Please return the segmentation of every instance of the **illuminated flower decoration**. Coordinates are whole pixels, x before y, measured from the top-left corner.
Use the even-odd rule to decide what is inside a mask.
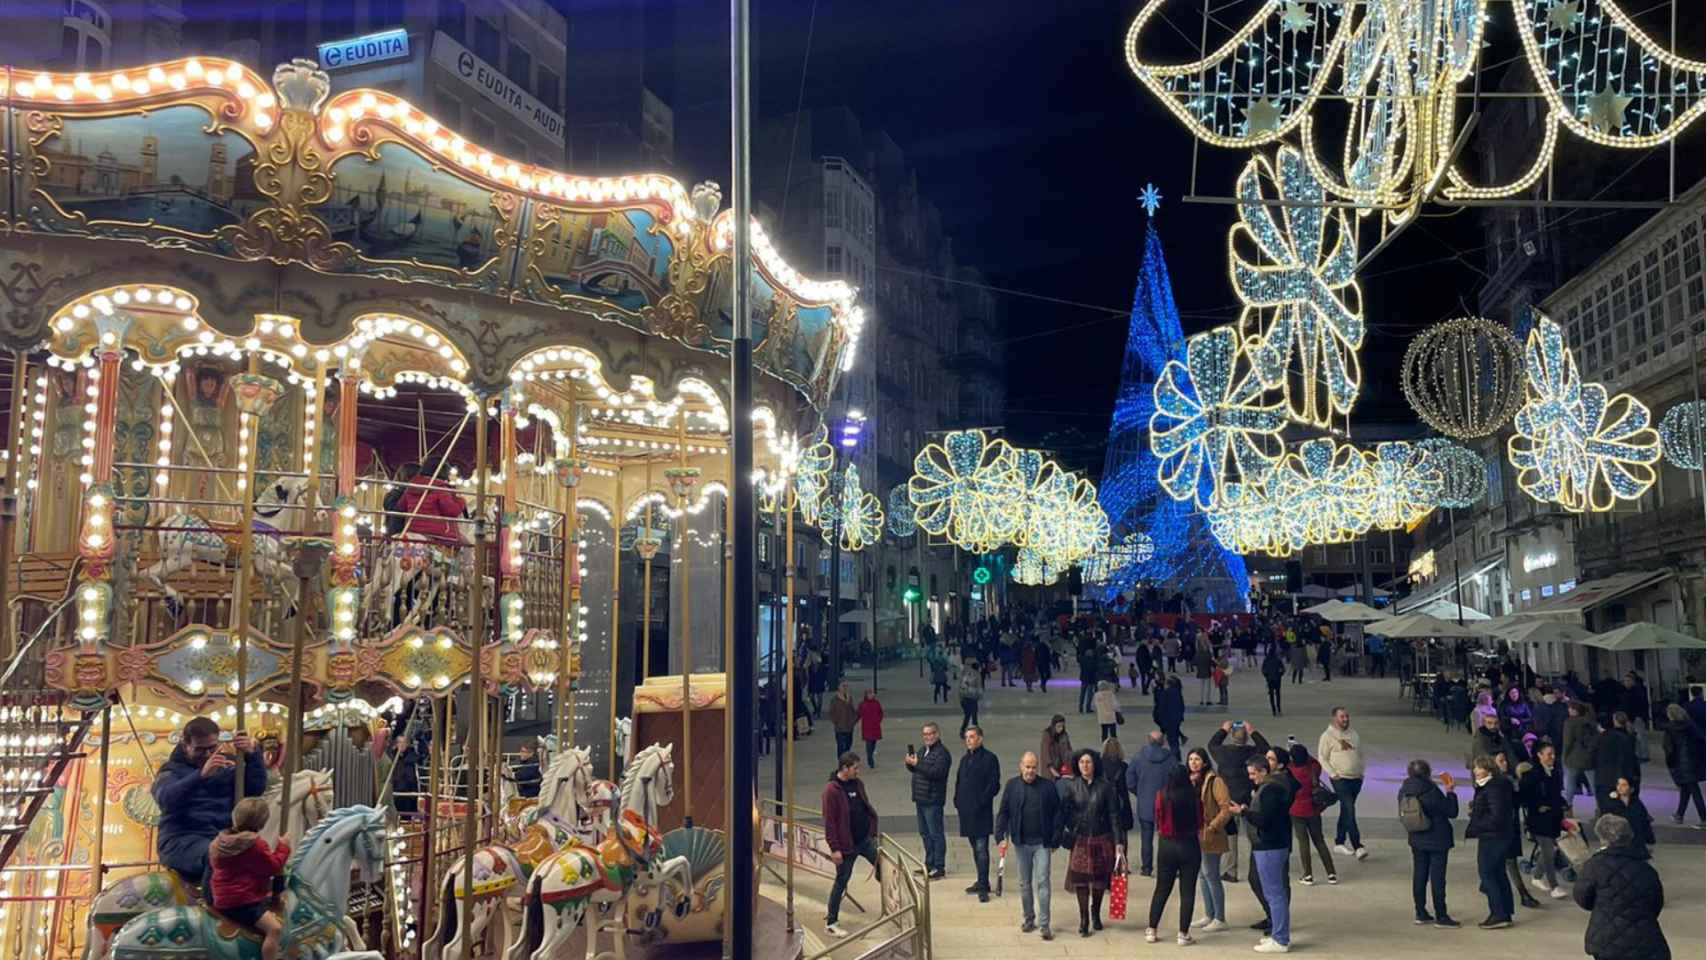
[[[1042,556],[1033,550],[1028,548],[1019,550],[1011,575],[1014,580],[1021,585],[1036,586],[1050,585],[1058,581],[1060,572],[1058,568],[1052,565]]]
[[[1211,532],[1224,547],[1239,554],[1265,553],[1280,557],[1289,555],[1294,551],[1284,507],[1272,497],[1263,484],[1230,484],[1224,502],[1208,514]]]
[[[1516,433],[1508,440],[1507,453],[1518,472],[1517,484],[1535,500],[1557,503],[1572,512],[1611,510],[1617,499],[1629,500],[1641,497],[1657,478],[1653,468],[1661,454],[1661,441],[1645,405],[1625,393],[1611,397],[1602,383],[1581,383],[1572,354],[1564,344],[1561,329],[1550,319],[1541,314],[1525,348],[1530,395],[1514,421]]]
[[[1263,155],[1251,158],[1237,181],[1239,219],[1228,238],[1233,287],[1244,306],[1238,325],[1244,337],[1257,339],[1252,351],[1255,368],[1266,389],[1280,389],[1292,416],[1305,423],[1325,426],[1334,415],[1348,415],[1360,390],[1361,374],[1357,354],[1365,335],[1359,286],[1356,282],[1357,250],[1347,210],[1326,207],[1326,192],[1295,148],[1280,148],[1276,169]],[[1277,194],[1272,201],[1264,196],[1264,182],[1276,184]]]
[[[843,478],[838,514],[842,549],[855,553],[881,537],[884,523],[884,513],[880,499],[874,494],[865,492],[862,488],[857,467],[851,463],[846,466]]]
[[[1060,544],[1051,559],[1060,567],[1066,566],[1107,548],[1111,532],[1109,520],[1098,499],[1096,487],[1087,480],[1075,478]]]
[[[1371,488],[1369,500],[1373,527],[1385,530],[1402,528],[1419,521],[1438,506],[1443,484],[1443,473],[1422,448],[1408,442],[1379,442],[1374,451],[1363,453],[1371,472]]]
[[[1441,472],[1442,484],[1438,502],[1440,506],[1453,509],[1470,507],[1484,497],[1487,491],[1487,464],[1481,455],[1461,445],[1443,438],[1430,438],[1418,444]]]
[[[1265,448],[1276,444],[1285,420],[1282,403],[1264,403],[1260,398],[1261,382],[1248,367],[1238,332],[1231,327],[1222,327],[1188,338],[1185,362],[1169,361],[1156,382],[1153,393],[1156,409],[1149,422],[1151,450],[1160,461],[1157,479],[1173,500],[1194,500],[1200,509],[1212,509],[1223,497],[1227,484],[1261,481],[1278,456]]]
[[[1685,470],[1699,470],[1702,465],[1702,437],[1706,432],[1706,401],[1694,400],[1677,404],[1667,411],[1658,428],[1662,443],[1663,455],[1674,467]]]
[[[1269,481],[1276,502],[1285,505],[1278,518],[1294,549],[1308,545],[1346,542],[1366,534],[1371,525],[1372,476],[1367,461],[1355,447],[1326,438],[1308,440],[1286,456]]]
[[[1016,449],[1014,457],[1013,481],[1022,498],[1022,521],[1013,538],[1015,544],[1022,547],[1031,547],[1045,554],[1059,549],[1065,536],[1066,521],[1071,508],[1075,477],[1038,451],[1031,449]]]
[[[833,466],[834,457],[833,448],[829,445],[827,427],[820,424],[807,444],[802,447],[795,462],[793,478],[794,491],[802,517],[807,524],[818,524],[824,503],[824,498],[829,486],[829,476]]]
[[[965,549],[990,550],[1016,536],[1024,520],[1024,493],[1015,479],[1018,459],[1013,448],[1003,440],[990,441],[981,430],[951,431],[941,442],[927,445],[914,459],[914,475],[908,480],[908,496],[915,509],[916,524],[933,536],[943,536]]]
[[[896,485],[889,493],[887,499],[887,524],[889,533],[896,537],[904,538],[913,535],[917,529],[914,508],[908,496],[906,485]]]
[[[1122,542],[1122,548],[1129,553],[1131,563],[1135,565],[1145,564],[1153,560],[1156,554],[1156,546],[1154,540],[1149,534],[1141,532],[1135,532],[1126,535]]]

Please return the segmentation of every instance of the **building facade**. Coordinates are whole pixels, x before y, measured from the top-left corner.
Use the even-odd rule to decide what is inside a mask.
[[[98,71],[158,62],[181,56],[184,46],[185,9],[182,0],[157,0],[147,3],[88,0],[63,0],[56,14],[7,16],[0,38],[0,57],[8,64],[58,72]],[[55,4],[38,4],[38,10],[47,11]]]

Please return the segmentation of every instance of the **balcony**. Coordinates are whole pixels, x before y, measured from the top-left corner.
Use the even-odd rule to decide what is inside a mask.
[[[1702,518],[1702,503],[1695,499],[1666,505],[1658,510],[1622,515],[1609,524],[1587,526],[1578,531],[1575,548],[1579,569],[1584,577],[1619,568],[1656,566],[1672,562],[1674,558],[1706,548],[1706,518]]]

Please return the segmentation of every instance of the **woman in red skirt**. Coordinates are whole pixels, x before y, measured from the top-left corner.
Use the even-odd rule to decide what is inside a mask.
[[[1066,890],[1076,894],[1079,907],[1081,937],[1089,937],[1092,929],[1102,930],[1101,911],[1103,896],[1125,851],[1125,835],[1121,827],[1116,792],[1112,784],[1101,776],[1101,759],[1095,752],[1084,748],[1074,757],[1073,768],[1078,774],[1060,783],[1064,802],[1062,813],[1066,844],[1071,846],[1065,881]]]

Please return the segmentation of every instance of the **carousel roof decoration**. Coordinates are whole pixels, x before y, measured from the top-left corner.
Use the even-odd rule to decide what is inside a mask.
[[[1526,346],[1527,400],[1515,417],[1515,433],[1507,441],[1507,456],[1518,471],[1517,484],[1537,501],[1557,503],[1569,512],[1603,512],[1612,509],[1618,501],[1638,499],[1654,484],[1661,447],[1660,433],[1652,428],[1649,408],[1627,393],[1612,396],[1603,384],[1582,381],[1560,326],[1539,312]]]
[[[1199,140],[1221,146],[1249,149],[1294,140],[1305,163],[1329,196],[1364,210],[1384,208],[1387,221],[1400,224],[1436,194],[1448,201],[1505,197],[1529,189],[1551,166],[1560,130],[1601,147],[1647,149],[1673,141],[1706,111],[1706,63],[1677,56],[1644,32],[1615,0],[1452,0],[1448,2],[1262,3],[1245,20],[1222,26],[1212,40],[1206,32],[1192,60],[1159,64],[1140,52],[1148,34],[1162,29],[1164,0],[1148,0],[1125,35],[1126,60],[1135,77]],[[1454,147],[1460,136],[1457,102],[1463,83],[1479,69],[1489,23],[1514,31],[1522,45],[1522,59],[1546,106],[1540,145],[1532,164],[1502,183],[1477,186],[1459,168]],[[1342,131],[1340,144],[1320,143],[1329,134]],[[1494,13],[1509,8],[1509,20]]]
[[[1429,327],[1412,340],[1404,356],[1402,379],[1406,399],[1423,420],[1445,435],[1463,440],[1490,436],[1508,423],[1524,400],[1524,362],[1522,346],[1505,326],[1484,318],[1470,317],[1446,321]]]

